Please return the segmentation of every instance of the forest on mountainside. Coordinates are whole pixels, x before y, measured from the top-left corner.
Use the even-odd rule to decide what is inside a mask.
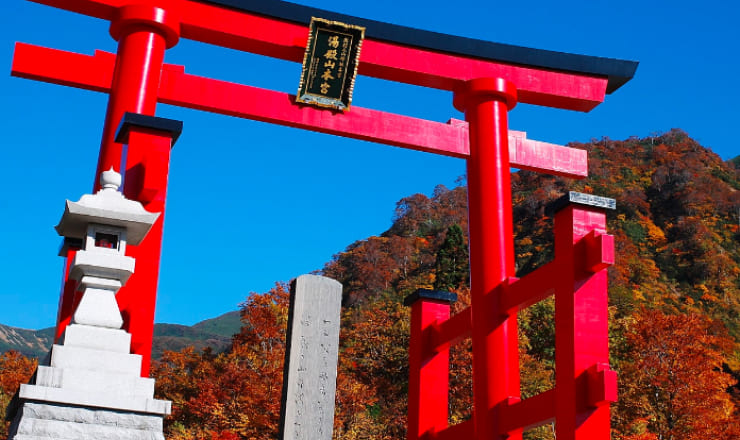
[[[579,181],[522,171],[512,174],[517,277],[530,272],[552,259],[552,219],[545,215],[545,206],[570,190],[616,198],[617,210],[608,215],[609,233],[615,236],[617,263],[609,269],[611,367],[619,372],[619,402],[612,406],[613,440],[660,440],[740,439],[740,181],[740,158],[725,162],[678,129],[662,135],[618,141],[603,139],[571,146],[589,151],[589,178]],[[320,273],[342,282],[344,289],[334,439],[405,439],[409,328],[409,312],[402,299],[420,287],[454,291],[459,296],[452,313],[469,306],[467,238],[467,195],[463,180],[456,188],[436,187],[431,197],[416,193],[397,202],[392,226],[383,234],[355,242],[325,265]],[[277,438],[289,296],[286,284],[279,283],[270,292],[249,295],[241,308],[242,329],[233,339],[230,350],[220,354],[192,349],[166,353],[152,368],[159,398],[173,400],[173,414],[166,421],[166,438],[173,440],[198,439],[224,440]],[[529,397],[554,386],[554,304],[550,299],[519,312],[522,397]],[[471,417],[471,343],[467,341],[454,347],[451,354],[450,423],[456,423]],[[16,354],[7,353],[0,357],[0,404],[4,407],[20,381],[29,375],[35,364]],[[526,439],[554,439],[553,427],[548,425],[525,432]]]

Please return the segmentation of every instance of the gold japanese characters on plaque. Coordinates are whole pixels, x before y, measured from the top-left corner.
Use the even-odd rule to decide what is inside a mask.
[[[304,57],[302,74],[298,92],[296,98],[296,102],[344,111],[348,111],[350,107],[362,42],[364,38],[365,28],[358,26],[312,17],[306,51]]]

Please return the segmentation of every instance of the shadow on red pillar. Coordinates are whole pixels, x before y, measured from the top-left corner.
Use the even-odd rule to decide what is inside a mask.
[[[148,376],[150,363],[157,290],[170,156],[170,152],[182,129],[182,122],[163,118],[127,113],[122,120],[115,141],[125,145],[126,157],[125,170],[123,174],[123,193],[127,198],[140,201],[147,211],[162,213],[140,245],[127,247],[127,254],[136,259],[135,271],[124,287],[117,293],[116,298],[124,320],[124,328],[132,335],[131,352],[142,355],[142,376]]]
[[[74,312],[80,300],[77,290],[78,282],[69,278],[69,272],[77,252],[82,248],[82,240],[69,238],[65,238],[62,246],[58,255],[65,258],[64,262],[60,300],[58,306],[58,312],[57,321],[54,338],[54,343],[58,343],[66,328],[70,323]]]

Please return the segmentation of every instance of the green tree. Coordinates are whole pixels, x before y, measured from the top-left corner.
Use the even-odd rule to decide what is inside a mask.
[[[450,290],[459,288],[468,284],[469,274],[469,259],[467,246],[462,228],[458,224],[454,224],[448,228],[444,241],[437,254],[436,263],[436,277],[434,285],[435,289]]]

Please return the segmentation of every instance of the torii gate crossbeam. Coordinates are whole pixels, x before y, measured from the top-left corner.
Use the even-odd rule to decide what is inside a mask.
[[[228,82],[186,74],[183,66],[163,64],[157,98],[158,102],[298,128],[464,159],[470,156],[468,122],[452,119],[447,124],[354,106],[350,113],[336,114],[312,107],[295,105],[294,95]],[[11,73],[15,76],[106,93],[110,93],[116,55],[98,50],[93,56],[78,54],[21,43],[17,43]],[[509,131],[509,150],[511,166],[565,177],[578,178],[586,177],[588,172],[586,151],[528,139],[523,132]]]

